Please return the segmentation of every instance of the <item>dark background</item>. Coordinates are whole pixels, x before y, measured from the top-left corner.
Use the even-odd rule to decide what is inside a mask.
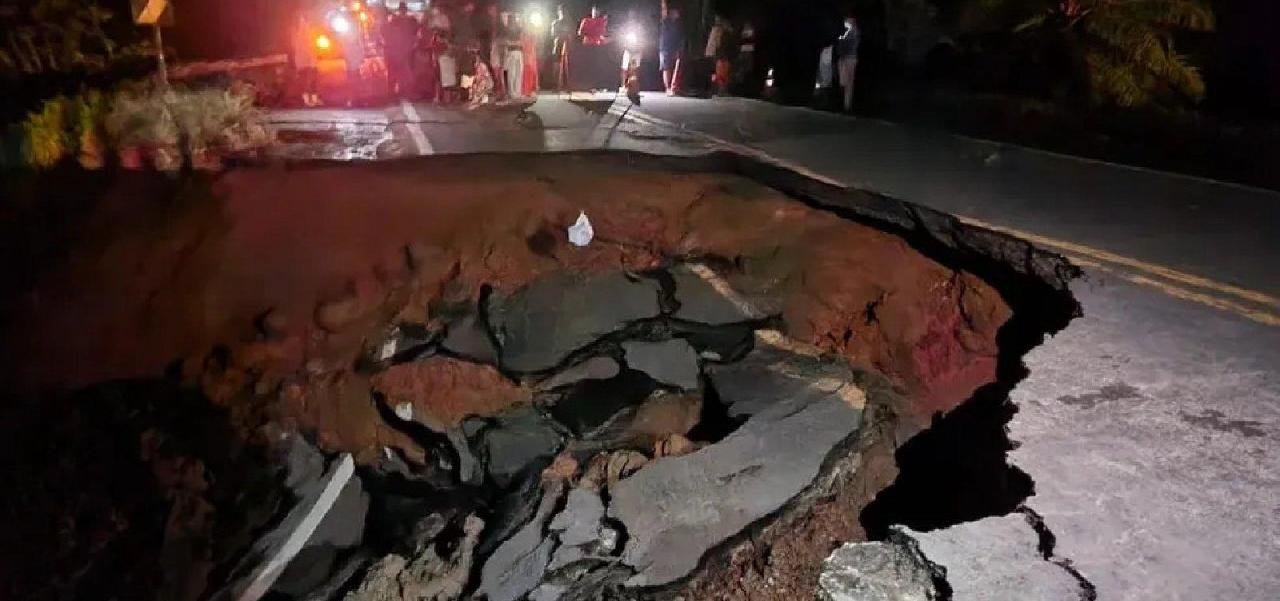
[[[876,80],[892,79],[906,75],[886,49],[883,17],[885,4],[894,0],[711,0],[707,15],[717,11],[739,22],[749,19],[755,24],[765,54],[770,56],[785,100],[799,102],[812,84],[818,49],[838,33],[842,13],[856,12],[864,33],[862,81],[873,85]],[[1271,118],[1280,110],[1280,0],[1215,0],[1213,4],[1218,17],[1218,33],[1185,41],[1179,48],[1201,61],[1207,82],[1207,94],[1202,109],[1214,113]],[[253,56],[286,51],[289,16],[304,0],[175,0],[178,21],[166,40],[180,58],[192,60]],[[598,4],[618,23],[633,9],[650,22],[657,22],[658,0],[601,0]],[[702,40],[704,5],[700,0],[672,0],[683,7],[691,45],[696,49]],[[538,5],[550,16],[555,5],[549,0],[531,1],[501,2],[515,9]],[[590,4],[587,0],[569,0],[564,3],[571,16],[584,14]],[[944,15],[960,0],[935,0]],[[122,14],[127,14],[128,0],[111,0]],[[1016,87],[1018,80],[1001,84]],[[1026,74],[1012,79],[1029,79]]]

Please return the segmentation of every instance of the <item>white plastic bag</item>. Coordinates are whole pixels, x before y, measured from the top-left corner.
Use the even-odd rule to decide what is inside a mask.
[[[594,231],[590,222],[584,212],[580,212],[579,216],[574,224],[568,228],[568,237],[570,242],[576,246],[583,247],[587,246],[591,241],[594,235]]]

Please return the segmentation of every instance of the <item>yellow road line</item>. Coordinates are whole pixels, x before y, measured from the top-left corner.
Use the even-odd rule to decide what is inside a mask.
[[[1064,241],[990,223],[970,217],[956,215],[957,219],[967,224],[1011,235],[1061,252],[1074,263],[1102,271],[1136,284],[1154,288],[1172,297],[1200,304],[1237,315],[1265,325],[1280,327],[1280,313],[1272,310],[1280,308],[1280,299],[1262,292],[1212,280],[1207,278],[1080,244]],[[707,133],[689,129],[658,118],[633,112],[626,116],[642,123],[690,132],[714,144],[793,170],[801,174],[844,189],[847,184],[809,169],[794,162],[779,158],[757,148],[729,141]],[[1262,308],[1248,306],[1232,300],[1182,287],[1194,287],[1266,306]],[[1145,273],[1132,273],[1116,267],[1121,267]]]
[[[1064,242],[1009,228],[1004,228],[966,217],[957,217],[968,224],[998,231],[1024,239],[1041,246],[1056,248],[1073,263],[1109,274],[1135,284],[1154,288],[1168,296],[1204,305],[1219,310],[1231,313],[1268,326],[1280,327],[1280,314],[1267,309],[1247,305],[1225,298],[1193,290],[1177,284],[1189,285],[1218,292],[1225,292],[1238,298],[1264,305],[1276,303],[1276,299],[1263,293],[1216,282],[1208,279],[1077,244]],[[1138,273],[1129,272],[1121,267],[1134,269],[1171,280],[1164,281]]]
[[[1201,304],[1212,308],[1231,313],[1268,326],[1280,327],[1280,314],[1273,313],[1249,307],[1221,298],[1197,292],[1163,282],[1137,274],[1119,272],[1102,267],[1100,269],[1136,284],[1155,288],[1168,295],[1180,299]]]
[[[1248,301],[1280,308],[1280,299],[1261,292],[1215,281],[1210,279],[1116,254],[1111,252],[1075,243],[1058,240],[1019,230],[996,225],[969,217],[957,216],[962,222],[1016,236],[1040,245],[1057,249],[1069,254],[1087,257],[1103,262],[1120,265],[1180,283],[1229,295]]]
[[[1229,312],[1264,325],[1280,327],[1280,314],[1242,304],[1223,298],[1190,290],[1167,282],[1119,269],[1089,257],[1063,252],[1064,256],[1075,264],[1108,274],[1138,285],[1154,288],[1171,297],[1204,305],[1222,311]]]

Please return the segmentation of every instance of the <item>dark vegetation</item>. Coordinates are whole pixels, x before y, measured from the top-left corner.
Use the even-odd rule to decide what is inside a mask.
[[[1280,5],[1264,0],[1172,0],[1060,1],[958,0],[835,0],[801,3],[766,0],[746,3],[720,0],[714,6],[739,22],[753,21],[761,42],[757,69],[774,68],[775,101],[837,109],[836,95],[813,95],[819,50],[838,34],[842,13],[856,13],[862,33],[855,112],[901,122],[1109,160],[1275,188],[1280,187],[1280,179],[1270,166],[1280,160],[1280,42]]]

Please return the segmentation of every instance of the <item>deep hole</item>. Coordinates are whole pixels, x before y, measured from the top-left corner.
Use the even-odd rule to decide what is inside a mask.
[[[948,581],[942,575],[934,574],[931,578],[937,593],[937,601],[952,601],[954,597],[954,592]]]
[[[870,538],[880,539],[886,536],[890,525],[901,524],[918,531],[926,531],[991,516],[1006,514],[1016,509],[1033,491],[1033,482],[1027,474],[1007,463],[1006,454],[1012,447],[1005,433],[1005,425],[1016,410],[1007,400],[1007,388],[999,383],[982,387],[968,402],[940,418],[936,418],[930,428],[918,434],[899,448],[895,455],[900,472],[894,483],[878,495],[862,512],[861,521]]]
[[[698,352],[715,352],[720,358],[720,362],[734,362],[745,356],[754,347],[754,325],[749,323],[713,326],[672,319],[671,328],[674,335],[685,340]]]
[[[703,398],[701,415],[698,424],[689,432],[688,437],[691,441],[713,443],[722,440],[747,421],[745,416],[737,418],[729,417],[728,406],[724,404],[709,378],[704,373],[701,377],[703,388]]]
[[[161,587],[163,579],[161,545],[169,519],[177,527],[200,527],[181,514],[172,514],[165,481],[193,482],[202,477],[206,489],[202,496],[218,509],[207,549],[214,563],[211,578],[222,578],[241,551],[238,541],[251,537],[268,521],[282,493],[261,451],[244,444],[235,434],[226,411],[213,405],[201,392],[164,379],[108,381],[62,397],[33,399],[0,398],[0,438],[5,442],[0,457],[0,473],[5,474],[5,494],[0,497],[0,514],[7,516],[6,528],[0,534],[0,598],[46,598],[50,581],[73,585],[59,592],[64,599],[149,598]]]
[[[659,303],[662,313],[666,315],[672,314],[679,309],[679,302],[675,300],[675,295],[676,285],[674,277],[665,269],[655,269],[637,274],[642,277],[651,279],[657,282],[659,286]]]
[[[1044,332],[1057,330],[1064,321],[1062,307],[1019,303],[1012,318],[1002,327],[997,336],[999,352],[996,381],[978,389],[970,399],[944,416],[935,418],[931,426],[901,446],[895,455],[900,472],[894,484],[879,493],[859,517],[869,537],[882,540],[891,524],[904,524],[920,532],[1015,511],[1024,500],[1034,493],[1034,483],[1030,476],[1007,462],[1007,451],[1014,449],[1005,428],[1017,409],[1009,400],[1009,392],[1029,373],[1022,361],[1026,353],[1043,341]]]
[[[554,419],[570,429],[578,438],[587,435],[625,408],[640,404],[657,389],[657,384],[644,373],[626,368],[615,377],[607,380],[586,380],[573,385],[565,395],[548,409]]]

